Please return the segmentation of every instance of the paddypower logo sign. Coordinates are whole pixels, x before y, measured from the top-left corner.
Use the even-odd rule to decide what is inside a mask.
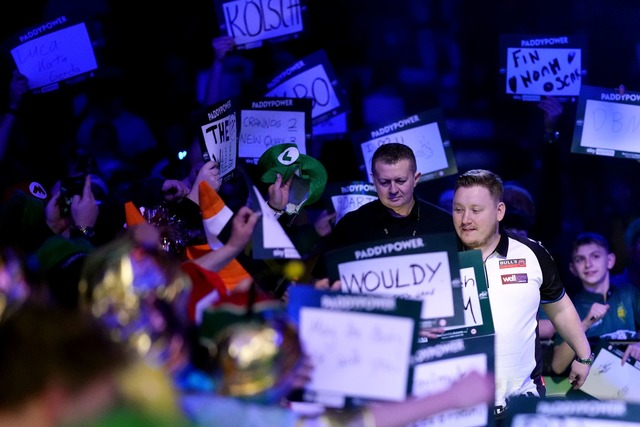
[[[423,248],[425,245],[422,238],[412,238],[412,239],[380,245],[378,245],[355,251],[354,254],[356,260],[364,259],[404,251],[408,249],[414,249]]]

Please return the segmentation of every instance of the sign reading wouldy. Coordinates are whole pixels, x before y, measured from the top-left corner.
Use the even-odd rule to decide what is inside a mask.
[[[583,85],[578,100],[575,125],[571,150],[574,153],[602,156],[635,159],[640,159],[640,93],[628,91],[620,93],[613,89]]]
[[[409,393],[412,380],[411,359],[416,347],[421,302],[399,299],[390,296],[360,295],[329,291],[319,291],[310,286],[298,285],[289,288],[288,313],[298,329],[301,343],[314,368],[309,382],[305,387],[305,400],[319,402],[330,407],[344,407],[351,398],[396,401],[405,400]]]
[[[37,92],[43,92],[58,89],[61,83],[72,83],[92,76],[98,66],[91,40],[84,22],[71,22],[64,15],[53,20],[23,31],[16,36],[10,51],[18,71],[27,77],[30,90]]]
[[[274,145],[288,143],[296,144],[301,154],[306,154],[306,147],[311,138],[312,129],[311,124],[311,100],[307,98],[267,98],[252,101],[240,109],[239,120],[238,157],[257,160],[265,151]]]
[[[305,31],[306,9],[306,0],[270,2],[242,0],[231,1],[215,0],[217,18],[220,23],[221,33],[233,38],[238,49],[248,49],[262,46],[266,42],[280,42],[299,37]]]
[[[267,84],[267,97],[296,98],[312,98],[312,104],[311,118],[314,125],[331,117],[349,111],[348,102],[345,94],[336,77],[325,51],[319,50],[294,63],[281,72]]]
[[[422,327],[445,327],[452,324],[457,325],[463,324],[463,306],[458,255],[454,233],[436,233],[400,239],[391,239],[357,244],[327,252],[325,256],[330,283],[340,279],[342,292],[357,294],[371,294],[391,296],[422,301]]]
[[[582,36],[558,36],[503,34],[500,39],[501,73],[505,75],[505,93],[514,99],[528,101],[539,101],[542,96],[575,97],[579,94],[583,78],[587,74],[582,65],[586,62],[586,38]]]
[[[227,99],[206,108],[200,111],[195,114],[195,120],[200,130],[199,137],[203,153],[203,157],[205,161],[213,160],[219,163],[220,167],[220,175],[223,180],[228,179],[233,171],[236,167],[237,155],[237,100],[233,99]]]
[[[415,155],[417,164],[417,172],[421,173],[420,182],[435,179],[454,174],[458,171],[446,126],[441,109],[434,109],[405,117],[383,125],[377,128],[358,132],[351,139],[360,146],[360,150],[355,151],[362,153],[362,160],[366,170],[366,179],[373,183],[371,167],[371,160],[376,149],[380,146],[387,143],[401,143],[411,147]]]

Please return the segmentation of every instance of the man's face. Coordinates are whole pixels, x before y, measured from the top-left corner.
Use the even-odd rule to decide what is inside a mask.
[[[410,160],[401,160],[394,164],[388,164],[381,162],[376,162],[372,176],[377,192],[379,198],[383,205],[401,215],[408,215],[413,205],[413,192],[421,173],[412,173]]]
[[[613,266],[615,262],[615,258],[613,254],[609,254],[604,248],[594,243],[588,243],[582,245],[577,248],[572,257],[570,265],[570,271],[580,279],[584,286],[594,286],[600,284],[606,278],[609,271]]]
[[[454,195],[453,206],[453,219],[456,232],[463,243],[467,248],[476,249],[482,249],[495,242],[499,237],[499,221],[501,221],[505,213],[505,206],[503,202],[497,202],[491,195],[488,189],[480,186],[475,186],[471,187],[461,187],[457,189]]]

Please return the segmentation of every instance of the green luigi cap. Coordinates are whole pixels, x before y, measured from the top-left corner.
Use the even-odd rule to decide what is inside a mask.
[[[288,143],[275,145],[271,147],[263,153],[258,162],[258,167],[263,173],[260,179],[263,183],[271,184],[275,182],[277,178],[277,174],[281,174],[285,182],[295,174],[308,184],[308,195],[300,200],[294,202],[297,206],[297,211],[304,205],[312,204],[320,198],[326,186],[328,176],[325,168],[319,160],[307,155],[301,154],[296,144]]]

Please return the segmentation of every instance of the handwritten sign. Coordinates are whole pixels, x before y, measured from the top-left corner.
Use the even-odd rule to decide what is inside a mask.
[[[452,317],[454,313],[453,295],[448,265],[448,254],[443,251],[425,254],[407,255],[396,257],[388,257],[383,260],[379,259],[360,260],[340,264],[339,269],[343,292],[356,293],[374,293],[424,301],[422,317]],[[433,304],[429,296],[435,296],[432,301],[437,303]],[[439,303],[446,300],[446,304]]]
[[[383,144],[392,143],[400,143],[411,147],[416,157],[417,171],[421,173],[420,182],[450,175],[457,172],[457,167],[440,108],[414,115],[386,124],[377,129],[357,133],[353,140],[358,141],[365,141],[360,143],[363,161],[368,181],[373,183],[371,160],[376,149]]]
[[[445,332],[438,338],[429,340],[421,338],[421,341],[441,341],[471,337],[491,334],[495,333],[493,323],[486,279],[480,250],[471,250],[458,253],[460,265],[460,275],[462,291],[464,320],[461,324],[452,324],[445,327]]]
[[[583,85],[578,102],[572,149],[574,153],[634,159],[640,159],[640,146],[638,142],[640,138],[640,92],[627,92],[620,94],[610,89]]]
[[[334,292],[316,290],[309,286],[300,285],[289,287],[288,312],[298,327],[301,342],[314,367],[311,380],[306,387],[306,394],[312,401],[320,401],[331,396],[394,401],[404,400],[408,394],[411,381],[411,357],[415,349],[420,307],[420,302],[373,296],[351,295]]]
[[[312,98],[312,104],[311,116],[314,125],[333,116],[344,112],[347,107],[347,102],[342,90],[338,83],[328,58],[324,50],[320,50],[295,63],[282,72],[267,84],[267,97],[293,98]]]
[[[237,154],[237,123],[236,116],[237,112],[236,101],[229,99],[213,105],[197,113],[196,121],[199,122],[200,135],[200,140],[203,152],[203,157],[205,161],[213,160],[219,162],[220,166],[220,175],[223,180],[229,179],[232,171],[236,168]]]
[[[363,205],[372,201],[378,199],[377,192],[374,185],[368,182],[358,181],[353,181],[349,182],[343,182],[329,183],[325,189],[325,197],[329,198],[332,206],[336,214],[336,223],[347,213],[356,210]]]
[[[505,81],[507,94],[514,95],[514,99],[531,100],[541,100],[541,95],[556,96],[577,96],[580,91],[583,73],[582,65],[586,42],[583,37],[575,36],[557,36],[501,35],[501,51],[504,67],[501,71],[506,75]]]
[[[472,354],[451,359],[422,364],[415,367],[414,372],[414,379],[412,395],[416,397],[428,396],[445,390],[467,373],[474,371],[483,374],[487,374],[487,359],[486,354]],[[410,425],[411,427],[444,426],[474,427],[487,425],[488,413],[488,408],[486,404],[479,404],[462,410],[455,410],[445,411],[429,418],[421,420]]]
[[[616,399],[640,403],[640,390],[637,388],[640,380],[640,362],[636,361],[632,358],[622,365],[621,361],[623,352],[613,346],[608,346],[600,349],[591,368],[589,375],[581,388],[582,391],[599,399]]]
[[[304,0],[298,0],[291,2],[277,2],[271,1],[267,2],[247,0],[229,1],[220,1],[216,0],[216,10],[222,33],[226,33],[230,37],[234,38],[237,48],[244,49],[259,47],[266,41],[278,42],[294,38],[304,31],[304,12],[306,8]]]
[[[406,239],[392,239],[355,245],[328,252],[325,257],[327,264],[330,281],[340,280],[342,292],[361,294],[391,295],[395,297],[423,301],[422,318],[433,326],[443,326],[462,323],[462,299],[455,237],[449,233],[441,233],[425,236],[418,236]]]
[[[78,76],[86,75],[98,68],[96,59],[85,23],[70,25],[65,16],[57,19],[26,31],[18,37],[21,44],[11,49],[11,54],[18,70],[28,78],[29,87],[32,91],[38,89],[45,91],[59,88],[59,82],[67,81]]]
[[[306,145],[311,136],[311,100],[304,98],[292,98],[288,99],[269,99],[252,101],[248,107],[240,110],[240,119],[238,147],[238,157],[243,158],[258,158],[268,149],[274,145],[288,143],[296,144],[301,154],[306,154]]]
[[[411,394],[415,397],[427,396],[441,392],[447,389],[456,381],[467,374],[474,371],[485,375],[490,372],[494,372],[495,356],[493,351],[494,345],[494,334],[466,339],[458,339],[432,344],[420,344],[414,355],[414,374]],[[487,403],[459,410],[446,411],[410,424],[410,427],[461,426],[470,427],[492,425],[489,421],[490,415]]]

